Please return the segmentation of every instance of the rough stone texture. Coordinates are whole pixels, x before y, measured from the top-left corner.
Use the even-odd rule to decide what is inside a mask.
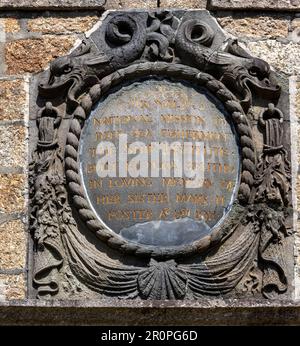
[[[24,126],[19,126],[14,125],[10,126],[0,126],[0,166],[5,168],[10,167],[17,167],[15,166],[24,167],[26,164],[26,135]]]
[[[23,274],[19,275],[10,275],[0,274],[0,300],[18,300],[25,299],[25,283],[24,276]]]
[[[20,27],[18,20],[19,19],[13,18],[1,18],[0,21],[0,23],[4,29],[5,32],[8,33],[15,33],[19,32],[21,28]]]
[[[265,9],[270,10],[268,9],[285,10],[292,10],[297,11],[300,7],[300,0],[211,0],[210,4],[212,9]]]
[[[55,34],[82,33],[92,28],[94,24],[100,19],[96,16],[86,16],[84,17],[69,17],[65,18],[53,17],[40,17],[29,20],[27,26],[30,31],[35,32],[40,32],[46,34]]]
[[[93,301],[89,300],[75,301],[69,300],[65,301],[29,300],[17,302],[13,301],[0,303],[0,325],[71,325],[118,326],[122,325],[131,326],[183,326],[254,325],[300,325],[300,302],[290,301],[270,301],[254,300],[242,301],[238,300],[208,299],[204,298],[200,301],[142,301],[118,300],[114,299]],[[198,341],[201,337],[198,332]],[[92,344],[97,339],[93,338]],[[53,339],[57,338],[56,334]]]
[[[288,38],[294,42],[299,43],[300,41],[300,18],[296,18],[291,22],[290,29],[290,33],[288,37]]]
[[[233,14],[229,15],[225,13],[217,18],[218,22],[225,30],[234,35],[238,37],[250,37],[259,38],[257,37],[268,38],[285,37],[288,35],[288,31],[291,17],[288,15],[279,15],[265,16],[254,14],[255,15],[243,14]]]
[[[152,8],[156,8],[157,6],[157,0],[107,0],[106,2],[105,9],[109,10],[110,9],[125,9],[136,8],[143,9]]]
[[[165,8],[206,8],[207,2],[207,0],[161,0],[160,3],[160,7]]]
[[[26,190],[26,179],[25,175],[21,174],[0,174],[0,212],[9,213],[20,212],[24,211],[24,203],[25,199],[24,198]]]
[[[24,229],[24,224],[19,220],[12,220],[14,221],[7,222],[0,225],[0,254],[1,252],[0,261],[0,267],[3,271],[3,269],[10,269],[23,268],[25,267],[26,251],[26,235]]]
[[[249,42],[247,45],[252,54],[267,61],[272,66],[278,70],[290,75],[300,73],[300,45],[290,42],[286,44],[275,40],[264,40],[266,41]]]
[[[5,49],[5,58],[7,66],[7,72],[10,74],[35,73],[47,67],[50,61],[59,56],[65,55],[74,45],[76,37],[72,36],[64,36],[46,35],[42,37],[34,39],[26,39],[14,41],[7,43]]]
[[[298,28],[300,28],[300,18],[298,17],[296,18],[294,18],[291,22],[291,30]]]
[[[299,246],[300,244],[300,169],[299,165],[300,161],[300,78],[299,78],[296,84],[296,91],[295,100],[296,114],[298,121],[298,141],[297,145],[298,153],[298,168],[297,187],[297,201],[298,221],[298,232]],[[300,255],[298,258],[299,273],[300,275]],[[300,247],[299,249],[299,256],[300,254]]]
[[[296,84],[296,93],[295,100],[296,110],[296,114],[298,121],[299,126],[300,124],[300,79],[299,79]],[[298,161],[300,164],[300,126],[297,127],[299,127],[299,131],[298,142],[299,140],[298,147]],[[300,217],[300,182],[299,180],[298,198],[299,199],[298,203],[299,219]],[[300,177],[300,170],[299,172],[299,179]]]
[[[24,118],[25,112],[26,97],[24,81],[23,79],[13,79],[15,80],[0,79],[0,121],[5,120],[21,120]]]
[[[299,77],[294,76],[290,78],[290,84],[291,116],[291,123],[292,139],[292,144],[294,148],[294,153],[292,153],[292,170],[294,193],[295,193],[294,198],[295,203],[297,203],[297,207],[296,211],[298,217],[295,223],[297,228],[295,234],[295,259],[296,263],[295,270],[295,299],[300,299],[300,169],[299,165],[300,159],[300,97],[300,81]]]
[[[105,0],[34,0],[36,1],[28,0],[1,0],[0,4],[0,8],[9,9],[32,9],[30,10],[38,9],[65,9],[72,10],[80,8],[97,8],[101,9],[105,3]]]

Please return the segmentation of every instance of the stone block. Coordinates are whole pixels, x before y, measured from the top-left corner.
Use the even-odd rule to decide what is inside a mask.
[[[298,120],[299,124],[300,122],[300,78],[297,82],[296,87],[296,96],[295,103],[296,109],[296,113]],[[298,147],[299,153],[300,151],[300,147]],[[300,129],[299,130],[300,132]],[[299,162],[300,164],[300,161]]]
[[[207,2],[207,0],[161,0],[160,2],[160,6],[163,8],[206,8]]]
[[[7,120],[24,120],[26,102],[25,83],[23,79],[16,79],[12,80],[4,79],[0,79],[0,121]]]
[[[25,281],[24,276],[23,274],[19,275],[12,275],[0,274],[0,300],[18,300],[25,299]]]
[[[26,128],[23,126],[12,125],[10,126],[0,126],[0,166],[5,168],[12,167],[26,167],[26,161]]]
[[[270,38],[283,37],[287,37],[291,16],[289,15],[271,15],[273,16],[259,14],[249,15],[249,13],[239,14],[232,13],[231,15],[227,15],[225,11],[224,15],[217,17],[218,22],[222,26],[224,30],[238,37]]]
[[[291,23],[290,29],[290,33],[288,38],[293,41],[293,42],[298,43],[300,42],[300,18],[295,18]]]
[[[234,10],[243,9],[255,9],[278,10],[282,10],[287,11],[285,10],[299,11],[300,5],[300,0],[211,0],[210,5],[210,9],[236,9]]]
[[[81,17],[63,17],[65,18],[57,17],[40,17],[28,20],[27,26],[29,31],[36,32],[40,32],[46,34],[61,34],[78,33],[82,33],[91,29],[96,22],[100,19],[96,16],[83,16]]]
[[[127,9],[134,8],[143,9],[147,9],[156,8],[157,6],[157,1],[155,0],[107,0],[106,2],[105,9],[109,10],[110,9]]]
[[[34,39],[24,39],[8,42],[5,47],[5,59],[8,74],[36,73],[47,67],[48,64],[57,57],[67,54],[68,52],[73,46],[76,40],[76,36],[54,35],[46,35],[42,37]]]
[[[10,213],[23,212],[25,205],[26,181],[26,176],[23,174],[0,174],[0,212],[5,213]]]
[[[297,157],[298,159],[296,163],[297,165],[298,173],[295,178],[296,178],[296,189],[297,209],[298,216],[297,225],[297,231],[295,235],[295,245],[298,255],[296,260],[297,262],[296,273],[298,273],[298,277],[295,278],[299,282],[298,286],[296,283],[296,295],[300,298],[300,285],[299,287],[300,281],[300,166],[299,168],[300,160],[300,125],[299,127],[300,121],[300,79],[295,81],[295,92],[292,93],[293,97],[292,101],[293,108],[298,121],[297,132],[295,133],[297,142]]]
[[[0,4],[0,8],[7,9],[25,9],[38,10],[42,9],[53,10],[59,10],[63,9],[65,10],[84,9],[102,9],[105,3],[105,0],[34,0],[36,1],[28,0],[1,0]]]
[[[21,30],[18,19],[16,18],[1,18],[0,21],[0,25],[5,29],[3,30],[7,33],[16,33],[20,31]]]
[[[300,81],[299,79],[296,83],[296,92],[294,102],[295,110],[298,121],[298,141],[297,145],[298,155],[298,167],[297,186],[297,209],[298,213],[299,225],[300,226],[300,173],[299,167],[300,161],[300,125],[299,127],[300,121]],[[299,242],[300,240],[300,227],[299,227],[298,226],[298,230]],[[299,251],[300,253],[300,249],[299,247]],[[299,256],[299,260],[300,262],[300,258]]]
[[[0,254],[1,252],[0,261],[0,267],[2,270],[11,269],[24,268],[26,259],[26,234],[24,230],[24,224],[19,220],[14,220],[12,221],[6,222],[0,225]]]
[[[265,41],[249,42],[247,45],[252,54],[267,61],[272,66],[277,70],[285,73],[289,75],[298,74],[300,73],[300,63],[299,65],[300,57],[300,45],[291,42],[287,43],[283,43],[275,40],[263,40]]]
[[[294,18],[291,22],[291,28],[292,30],[298,28],[300,28],[300,17],[296,17],[298,18]]]

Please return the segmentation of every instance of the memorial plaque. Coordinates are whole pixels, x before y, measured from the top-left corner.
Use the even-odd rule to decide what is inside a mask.
[[[239,153],[233,126],[228,121],[228,114],[221,103],[203,88],[198,90],[187,84],[164,81],[150,80],[131,84],[111,93],[96,107],[86,124],[81,136],[80,153],[81,173],[86,193],[99,219],[111,229],[126,239],[148,245],[157,245],[170,246],[186,244],[206,236],[229,210],[234,199],[239,169]]]
[[[103,299],[110,297],[133,299],[200,299],[213,296],[231,297],[289,297],[293,280],[292,266],[294,262],[292,234],[291,157],[287,92],[282,92],[268,63],[252,56],[241,47],[237,40],[227,37],[207,11],[162,10],[148,11],[108,12],[93,33],[67,56],[56,59],[41,77],[36,105],[38,111],[32,132],[34,137],[30,179],[30,221],[34,244],[32,277],[33,295],[66,299]]]

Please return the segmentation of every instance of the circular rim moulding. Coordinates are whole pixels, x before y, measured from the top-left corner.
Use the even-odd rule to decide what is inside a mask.
[[[213,77],[194,68],[178,64],[171,65],[163,62],[147,63],[133,65],[117,71],[102,79],[99,84],[94,85],[86,95],[82,97],[80,105],[75,110],[68,135],[65,155],[66,161],[66,174],[69,190],[75,207],[78,211],[79,215],[89,229],[99,238],[109,246],[124,253],[140,257],[162,259],[192,256],[203,252],[223,239],[234,227],[240,220],[236,214],[243,213],[244,205],[249,202],[255,169],[255,148],[252,137],[251,129],[241,106],[235,96],[219,81]],[[127,240],[107,227],[101,222],[91,206],[82,183],[78,158],[81,134],[86,120],[89,116],[93,107],[113,88],[123,83],[149,77],[163,77],[182,82],[190,82],[192,86],[205,88],[223,104],[228,113],[237,135],[240,146],[240,171],[238,191],[238,195],[234,204],[224,219],[213,228],[210,234],[189,244],[164,247],[145,245]]]

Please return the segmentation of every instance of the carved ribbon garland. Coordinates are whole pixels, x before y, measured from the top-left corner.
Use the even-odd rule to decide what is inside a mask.
[[[262,222],[260,236],[259,254],[264,265],[263,288],[263,292],[265,296],[271,296],[274,289],[278,292],[284,292],[287,287],[287,278],[285,274],[287,270],[284,255],[284,247],[285,239],[289,234],[285,226],[285,207],[289,206],[289,200],[291,174],[290,173],[290,163],[287,158],[287,153],[283,146],[283,114],[279,109],[275,108],[274,104],[269,104],[267,109],[262,112],[259,119],[259,123],[264,131],[264,145],[262,153],[255,178],[257,187],[255,199],[259,202],[267,203],[263,210]]]
[[[45,108],[42,109],[38,116],[37,121],[39,132],[37,148],[33,156],[33,163],[30,168],[31,203],[32,205],[30,221],[36,248],[37,248],[34,272],[34,281],[38,288],[38,294],[54,294],[58,292],[59,286],[56,277],[57,272],[63,261],[63,257],[60,236],[60,221],[58,217],[58,207],[60,202],[59,193],[61,187],[64,183],[62,163],[63,159],[60,153],[57,140],[57,130],[61,122],[57,109],[52,106],[51,102],[47,102]]]

